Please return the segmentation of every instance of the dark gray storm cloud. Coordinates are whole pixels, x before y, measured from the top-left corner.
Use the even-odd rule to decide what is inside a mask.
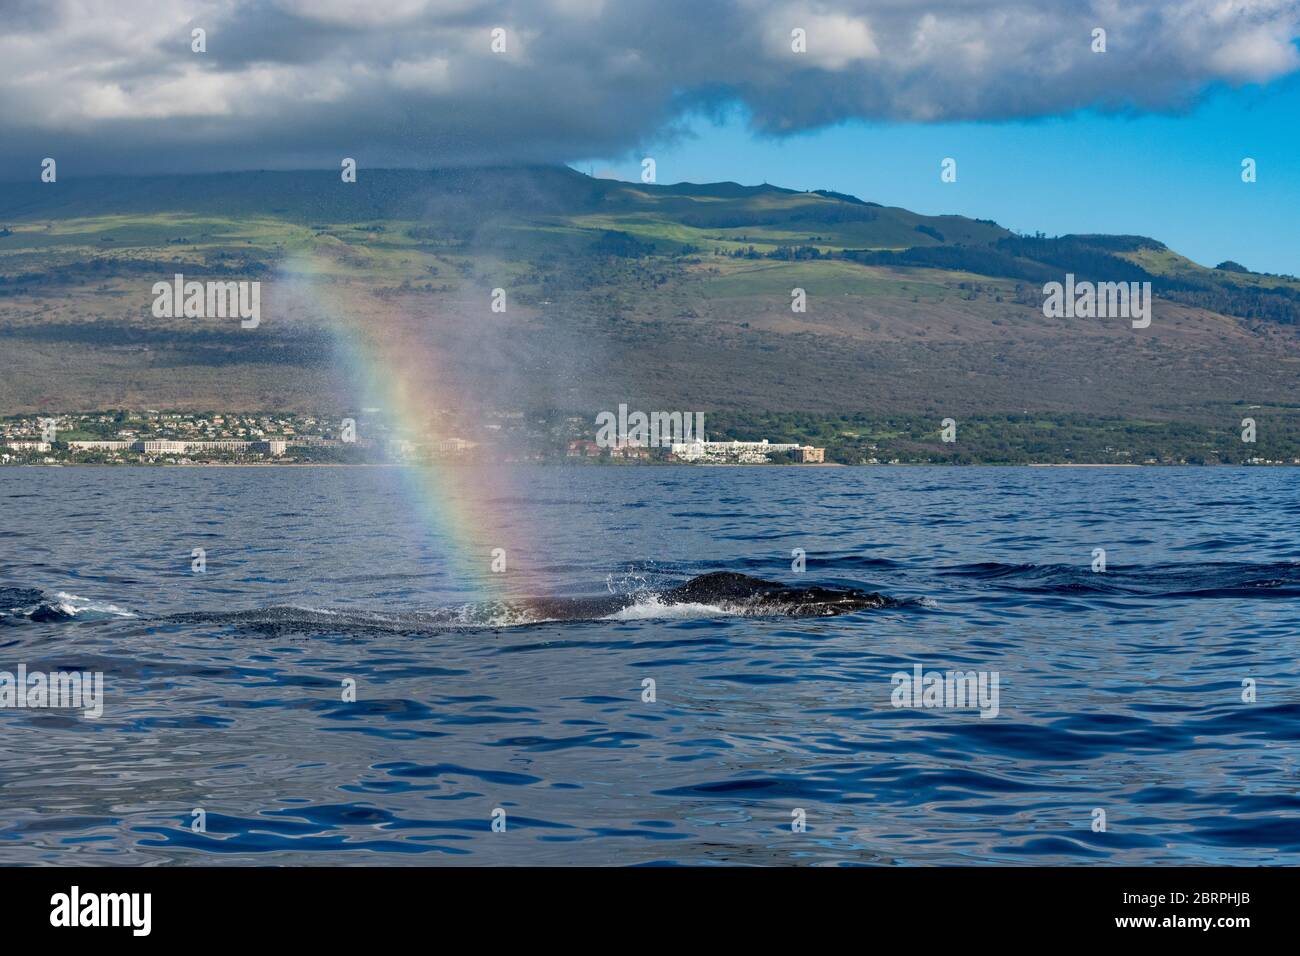
[[[371,166],[567,160],[621,153],[670,137],[686,113],[743,106],[758,131],[780,135],[856,118],[928,122],[1050,116],[1088,107],[1115,110],[1183,109],[1210,85],[1268,82],[1299,67],[1300,0],[832,0],[820,3],[743,0],[204,0],[188,3],[157,0],[0,0],[0,178],[35,176],[43,156],[58,158],[60,174],[337,165],[345,155]],[[206,30],[206,53],[191,52],[193,29]],[[505,52],[492,52],[492,30],[504,30]],[[1096,28],[1105,29],[1105,53],[1093,51]],[[806,52],[793,51],[795,30],[805,33]]]

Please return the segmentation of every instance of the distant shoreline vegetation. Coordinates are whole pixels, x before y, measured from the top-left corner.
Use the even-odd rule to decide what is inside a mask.
[[[790,440],[826,447],[826,461],[847,464],[1056,465],[1188,465],[1300,464],[1300,418],[1292,407],[1235,406],[1216,410],[1222,423],[1134,419],[1055,413],[984,415],[949,419],[939,414],[878,416],[825,414],[712,412],[709,418],[712,433],[778,433]],[[1244,419],[1254,422],[1253,441],[1243,441]],[[950,441],[944,441],[944,421],[951,421]]]
[[[442,422],[425,434],[414,433],[371,409],[346,414],[143,412],[106,411],[0,417],[0,464],[121,465],[365,465],[433,462],[473,464],[539,463],[592,466],[769,464],[814,467],[799,447],[824,448],[826,465],[1032,465],[1037,466],[1300,465],[1300,418],[1293,407],[1239,406],[1215,409],[1214,421],[1188,422],[1044,413],[950,417],[934,414],[888,415],[715,411],[708,412],[708,441],[748,443],[766,453],[733,462],[718,459],[687,461],[667,447],[599,446],[591,413],[549,409],[490,412],[476,421]]]

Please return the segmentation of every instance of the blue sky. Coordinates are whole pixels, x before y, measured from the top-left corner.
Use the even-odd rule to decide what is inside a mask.
[[[1153,236],[1203,265],[1233,259],[1257,271],[1300,274],[1300,77],[1292,76],[1262,88],[1214,89],[1188,114],[1120,116],[1089,113],[1019,122],[980,122],[928,125],[855,122],[779,140],[752,135],[740,110],[719,126],[702,118],[691,123],[691,135],[644,151],[656,159],[658,182],[734,180],[748,185],[766,182],[798,189],[827,188],[927,214],[953,213],[994,220],[1017,231],[1130,233]],[[640,152],[631,155],[574,162],[573,167],[630,180],[640,179]],[[940,182],[940,163],[945,156],[957,159],[957,183]],[[1257,182],[1248,185],[1241,180],[1241,160],[1247,156],[1257,160]]]

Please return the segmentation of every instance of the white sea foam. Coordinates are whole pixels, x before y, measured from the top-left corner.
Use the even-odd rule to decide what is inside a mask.
[[[606,620],[685,619],[708,618],[728,615],[732,612],[721,606],[701,603],[680,603],[664,604],[658,594],[653,594],[601,619]]]
[[[130,618],[137,617],[134,613],[110,603],[85,598],[64,592],[55,592],[51,606],[69,615],[85,618],[105,617]]]

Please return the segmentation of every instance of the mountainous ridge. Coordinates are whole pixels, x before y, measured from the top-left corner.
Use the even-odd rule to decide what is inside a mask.
[[[398,325],[411,341],[440,354],[466,394],[492,380],[501,404],[598,410],[628,399],[651,407],[830,413],[1027,412],[1218,421],[1236,404],[1286,405],[1300,377],[1294,338],[1300,316],[1300,284],[1294,278],[1198,266],[1156,238],[1120,235],[1019,236],[989,220],[921,214],[828,190],[803,192],[770,185],[630,183],[589,177],[564,166],[434,170],[360,170],[355,184],[329,170],[82,179],[61,170],[58,183],[0,183],[0,346],[24,349],[24,361],[0,382],[0,411],[131,405],[310,409],[347,402],[348,384],[337,380],[320,317],[276,291],[304,256],[323,271],[318,280],[359,291],[367,329]],[[266,281],[270,318],[254,337],[205,321],[158,320],[150,315],[148,286],[173,274]],[[1069,273],[1081,280],[1150,282],[1158,300],[1152,329],[1140,334],[1124,320],[1057,320],[1044,317],[1042,286]],[[510,312],[498,316],[488,306],[493,288],[509,290]],[[791,310],[793,289],[806,292],[807,311]]]

